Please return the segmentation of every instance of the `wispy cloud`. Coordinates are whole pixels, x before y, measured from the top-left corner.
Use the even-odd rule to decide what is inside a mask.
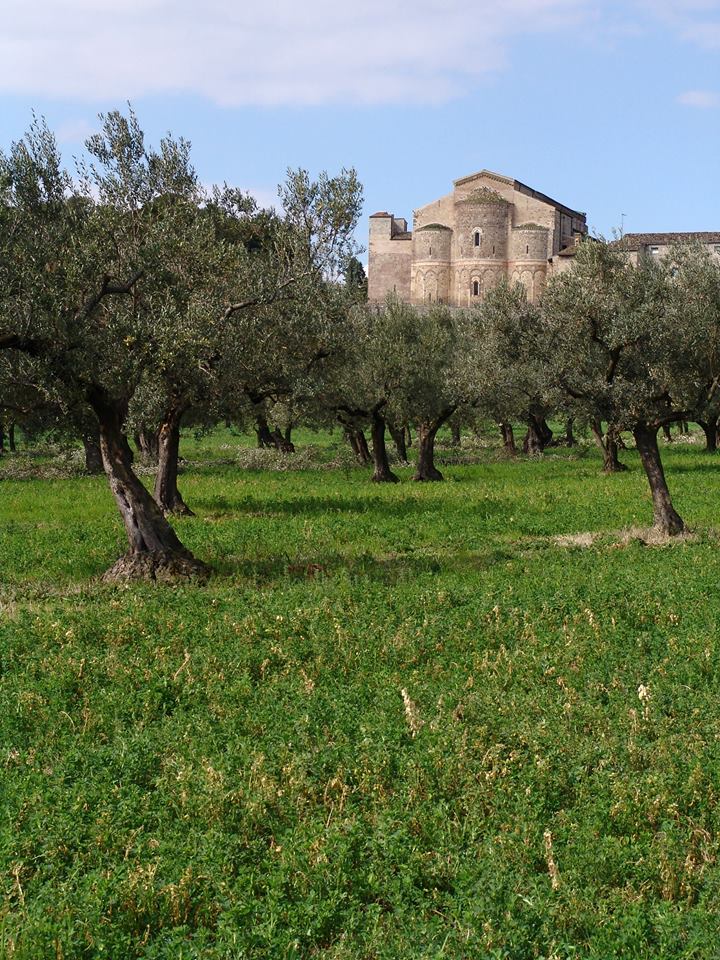
[[[92,135],[98,131],[99,123],[92,124],[82,118],[76,120],[69,120],[59,125],[56,132],[57,140],[63,144],[83,144]]]
[[[248,187],[247,192],[251,194],[259,206],[266,209],[281,209],[281,204],[278,195],[278,191],[277,187],[273,188],[267,187]]]
[[[681,93],[675,100],[681,105],[700,109],[712,109],[720,107],[720,93],[704,90],[692,90]]]
[[[265,0],[263,4],[210,0],[199,5],[193,0],[35,0],[5,0],[0,48],[0,91],[93,101],[172,93],[201,95],[223,105],[441,102],[465,92],[477,77],[500,70],[510,61],[512,40],[523,34],[564,31],[597,17],[594,0],[408,0],[367,0],[353,4],[327,0]]]
[[[690,42],[707,49],[720,49],[720,0],[639,0],[639,5],[652,17],[658,19],[674,32],[679,39]]]

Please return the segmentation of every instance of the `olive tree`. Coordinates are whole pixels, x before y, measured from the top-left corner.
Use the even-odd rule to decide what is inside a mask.
[[[685,524],[673,506],[656,440],[659,428],[688,418],[702,397],[714,397],[719,372],[720,298],[718,294],[718,271],[704,252],[695,249],[677,250],[673,256],[660,262],[646,256],[634,265],[620,248],[603,242],[585,241],[578,252],[574,269],[551,279],[545,292],[541,311],[551,384],[563,391],[572,410],[587,421],[606,421],[616,430],[631,430],[652,494],[655,527],[666,536],[681,533]]]
[[[466,354],[466,362],[472,366],[468,374],[473,380],[477,409],[500,425],[505,447],[509,452],[516,452],[511,422],[520,421],[529,424],[524,446],[527,452],[539,454],[548,440],[546,422],[548,401],[539,308],[528,300],[525,289],[521,284],[511,284],[504,280],[489,291],[480,305],[474,309],[478,331],[471,348]]]
[[[414,481],[442,481],[442,474],[435,465],[434,453],[436,434],[457,410],[475,401],[475,388],[466,359],[477,340],[477,317],[472,311],[452,310],[444,307],[414,308],[390,296],[380,311],[371,317],[365,336],[365,349],[367,353],[365,378],[369,378],[384,417],[397,424],[414,423],[417,431],[418,455]],[[385,429],[375,416],[376,430]]]
[[[35,380],[61,392],[68,406],[87,404],[97,420],[104,467],[128,537],[128,551],[107,576],[161,576],[205,574],[205,566],[183,545],[132,468],[132,456],[125,432],[129,404],[143,375],[158,364],[161,341],[156,335],[171,290],[184,270],[182,247],[187,235],[187,214],[197,204],[197,181],[189,161],[189,145],[166,137],[156,150],[148,147],[132,111],[127,117],[115,112],[103,117],[102,132],[87,142],[90,159],[78,186],[63,169],[54,139],[43,122],[35,122],[25,138],[0,157],[0,181],[2,217],[0,271],[0,347],[30,359],[35,366]]]

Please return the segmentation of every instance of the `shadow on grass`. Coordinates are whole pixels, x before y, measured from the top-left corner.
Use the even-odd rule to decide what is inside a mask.
[[[215,577],[246,580],[263,587],[289,581],[295,583],[331,579],[341,574],[352,579],[363,579],[386,584],[410,581],[426,575],[453,572],[472,574],[515,558],[515,554],[495,547],[481,552],[457,552],[445,554],[417,552],[376,556],[366,554],[354,557],[338,554],[310,557],[296,557],[278,556],[260,560],[225,558],[214,565]]]
[[[476,518],[503,517],[512,513],[513,504],[499,499],[485,498],[470,505],[465,502],[439,501],[417,496],[401,496],[390,500],[371,495],[379,488],[372,487],[354,496],[336,496],[321,497],[303,496],[273,500],[246,497],[236,500],[222,496],[193,498],[192,504],[199,514],[205,513],[215,520],[220,517],[251,516],[271,518],[280,516],[297,517],[307,516],[312,517],[351,513],[360,514],[372,514],[382,517],[398,518],[431,512],[437,510],[446,513],[449,509]],[[413,486],[412,491],[420,488]]]
[[[666,465],[666,471],[669,476],[676,474],[707,474],[720,475],[720,454],[707,453],[707,462],[693,464],[672,462]]]
[[[370,495],[359,494],[355,496],[334,496],[322,497],[302,496],[272,500],[244,496],[236,501],[226,497],[197,498],[194,502],[199,511],[207,512],[213,515],[271,517],[276,516],[307,516],[330,515],[340,513],[372,513],[395,517],[427,512],[429,504],[414,499],[404,498],[394,501],[387,501],[374,498]]]

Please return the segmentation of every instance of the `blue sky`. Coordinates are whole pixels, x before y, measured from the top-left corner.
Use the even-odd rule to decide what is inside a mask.
[[[194,162],[204,183],[227,181],[253,191],[263,203],[271,202],[288,165],[335,172],[342,166],[355,166],[365,187],[366,215],[382,208],[411,219],[413,209],[449,191],[452,180],[485,167],[512,176],[588,214],[590,227],[608,236],[623,221],[627,231],[720,230],[720,0],[509,0],[367,0],[344,5],[340,0],[268,0],[262,5],[222,0],[38,0],[5,0],[0,49],[0,146],[22,136],[33,109],[47,117],[69,161],[97,125],[97,112],[121,106],[130,98],[151,140],[170,130],[192,140]],[[362,222],[357,238],[366,243],[367,221]]]

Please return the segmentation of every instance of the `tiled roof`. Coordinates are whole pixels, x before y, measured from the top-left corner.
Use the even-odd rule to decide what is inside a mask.
[[[615,244],[629,250],[636,250],[643,246],[665,246],[676,244],[698,242],[702,244],[720,244],[720,232],[672,232],[668,233],[627,233]]]

